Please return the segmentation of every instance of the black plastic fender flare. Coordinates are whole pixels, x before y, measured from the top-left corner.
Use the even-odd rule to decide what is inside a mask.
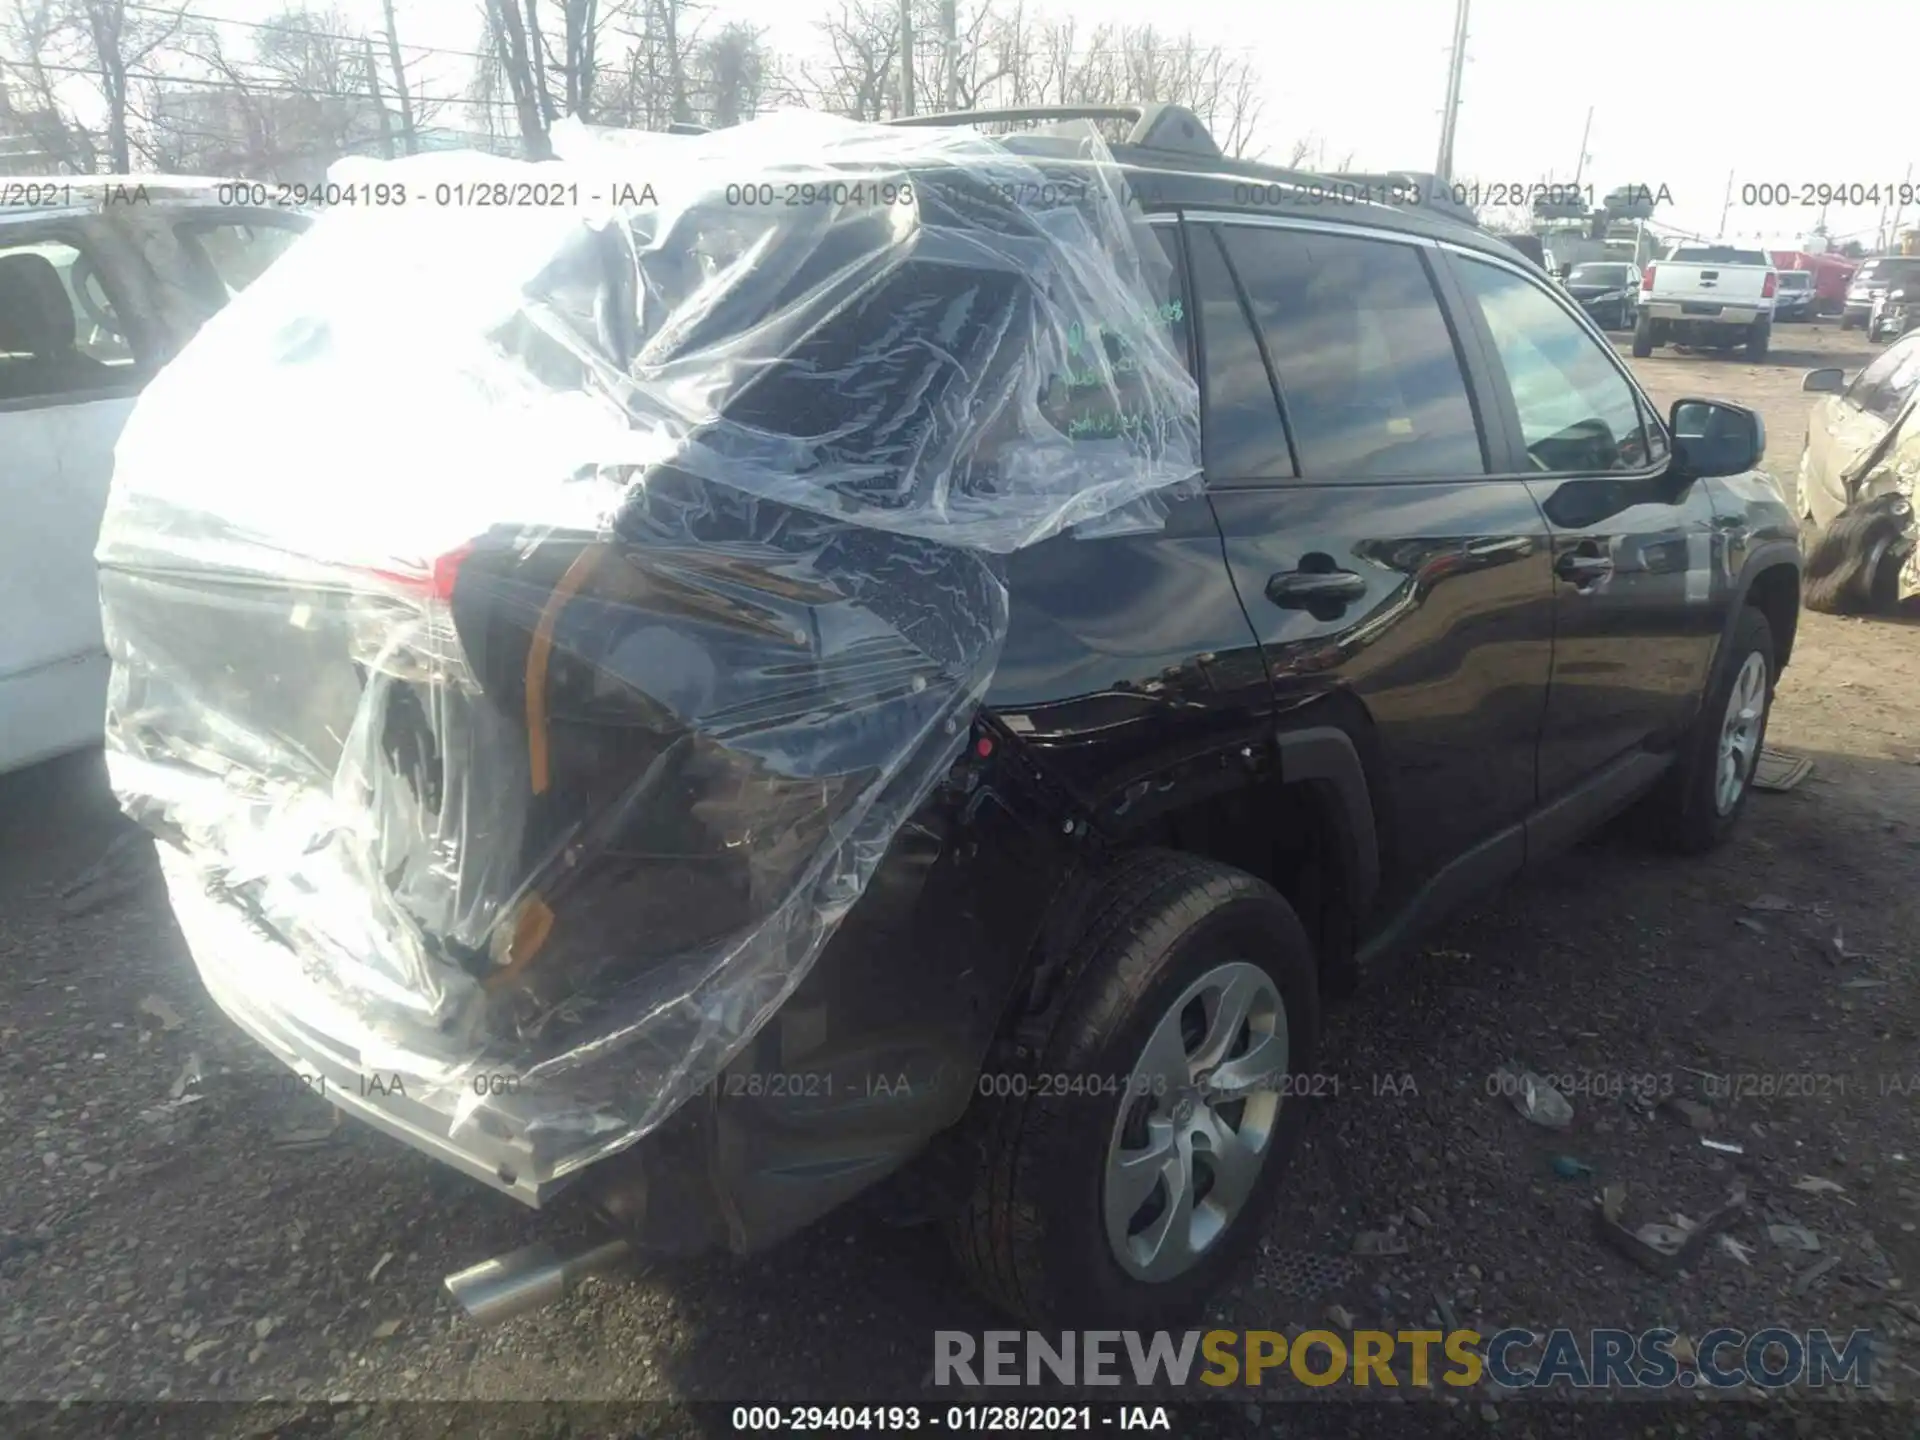
[[[1336,726],[1318,726],[1280,733],[1276,739],[1281,783],[1318,782],[1331,791],[1336,802],[1331,808],[1335,829],[1345,856],[1350,901],[1356,916],[1365,915],[1379,887],[1381,862],[1372,798],[1361,759],[1348,733]]]
[[[1789,566],[1795,573],[1797,590],[1802,566],[1802,559],[1799,540],[1795,538],[1769,540],[1756,545],[1748,554],[1733,588],[1732,600],[1723,619],[1722,632],[1715,649],[1715,665],[1730,642],[1741,611],[1749,604],[1755,581],[1759,575],[1780,565]],[[1776,646],[1780,645],[1784,638],[1775,636]]]

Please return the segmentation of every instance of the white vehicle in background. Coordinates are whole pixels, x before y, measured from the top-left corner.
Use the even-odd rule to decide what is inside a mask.
[[[1641,278],[1632,353],[1644,359],[1658,345],[1673,344],[1721,350],[1743,345],[1749,358],[1762,359],[1767,354],[1779,282],[1777,270],[1765,251],[1725,245],[1681,242],[1647,266]]]
[[[93,555],[119,433],[143,385],[210,315],[258,275],[310,221],[299,211],[220,204],[221,182],[205,178],[129,177],[0,177],[0,773],[100,742],[103,732],[108,672]]]

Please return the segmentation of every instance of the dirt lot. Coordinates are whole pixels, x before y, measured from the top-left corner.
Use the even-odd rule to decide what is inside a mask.
[[[1319,1323],[1332,1305],[1392,1329],[1450,1310],[1465,1325],[1671,1326],[1693,1336],[1718,1323],[1876,1329],[1875,1377],[1886,1394],[1917,1393],[1920,1271],[1920,1051],[1920,993],[1920,625],[1809,618],[1781,689],[1771,739],[1813,759],[1814,775],[1790,794],[1757,794],[1738,840],[1709,860],[1676,864],[1609,834],[1438,932],[1406,970],[1332,1012],[1326,1046],[1345,1093],[1320,1108],[1259,1260],[1217,1307],[1221,1324],[1278,1329]],[[0,1195],[0,1397],[485,1397],[534,1399],[927,1400],[933,1330],[995,1324],[965,1293],[936,1236],[845,1212],[773,1254],[596,1282],[559,1308],[484,1333],[458,1317],[439,1286],[445,1272],[530,1238],[525,1211],[356,1126],[314,1135],[326,1108],[288,1089],[204,996],[138,848],[72,887],[116,832],[96,762],[87,758],[11,778],[0,790],[0,1152],[10,1183]],[[1764,410],[1776,473],[1791,476],[1805,428],[1804,367],[1865,362],[1867,347],[1831,325],[1782,327],[1768,364],[1663,352],[1637,365],[1658,399],[1720,394]],[[1691,1273],[1656,1279],[1595,1243],[1587,1210],[1598,1183],[1625,1182],[1632,1221],[1704,1215],[1740,1178],[1753,1210]],[[1489,1091],[1489,1076],[1509,1056],[1573,1081],[1574,1127],[1563,1135],[1530,1125]],[[1706,1130],[1630,1103],[1647,1086],[1707,1103]],[[1409,1243],[1404,1255],[1352,1259],[1355,1233],[1394,1227]],[[1819,1252],[1790,1251],[1767,1237],[1769,1223],[1815,1231]],[[1557,1177],[1558,1154],[1593,1166],[1594,1179]],[[1733,1094],[1710,1093],[1699,1074],[1733,1076]],[[1703,1148],[1702,1135],[1744,1147],[1738,1156]]]

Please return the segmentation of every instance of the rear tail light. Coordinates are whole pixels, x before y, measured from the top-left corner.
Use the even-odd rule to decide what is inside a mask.
[[[1778,286],[1778,277],[1776,272],[1769,271],[1763,281],[1762,298],[1770,298],[1775,296]]]
[[[470,543],[433,558],[423,570],[408,573],[371,569],[363,573],[378,584],[375,596],[363,595],[353,608],[349,646],[354,661],[370,670],[415,683],[449,682],[471,689],[476,685],[453,621],[451,605],[461,566],[474,552]],[[397,619],[392,598],[398,596],[403,617]]]
[[[451,602],[461,565],[473,552],[474,546],[470,542],[431,560],[424,574],[408,574],[379,570],[368,570],[368,574],[409,594],[446,604]]]
[[[1650,263],[1646,267],[1642,275],[1639,288],[1644,293],[1651,292],[1654,286],[1655,266]]]

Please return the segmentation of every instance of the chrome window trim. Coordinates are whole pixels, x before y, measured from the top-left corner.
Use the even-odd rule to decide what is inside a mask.
[[[1180,212],[1190,224],[1228,224],[1310,232],[1391,242],[1423,248],[1435,248],[1441,243],[1434,238],[1365,224],[1353,224],[1296,217],[1204,209],[1188,209]]]

